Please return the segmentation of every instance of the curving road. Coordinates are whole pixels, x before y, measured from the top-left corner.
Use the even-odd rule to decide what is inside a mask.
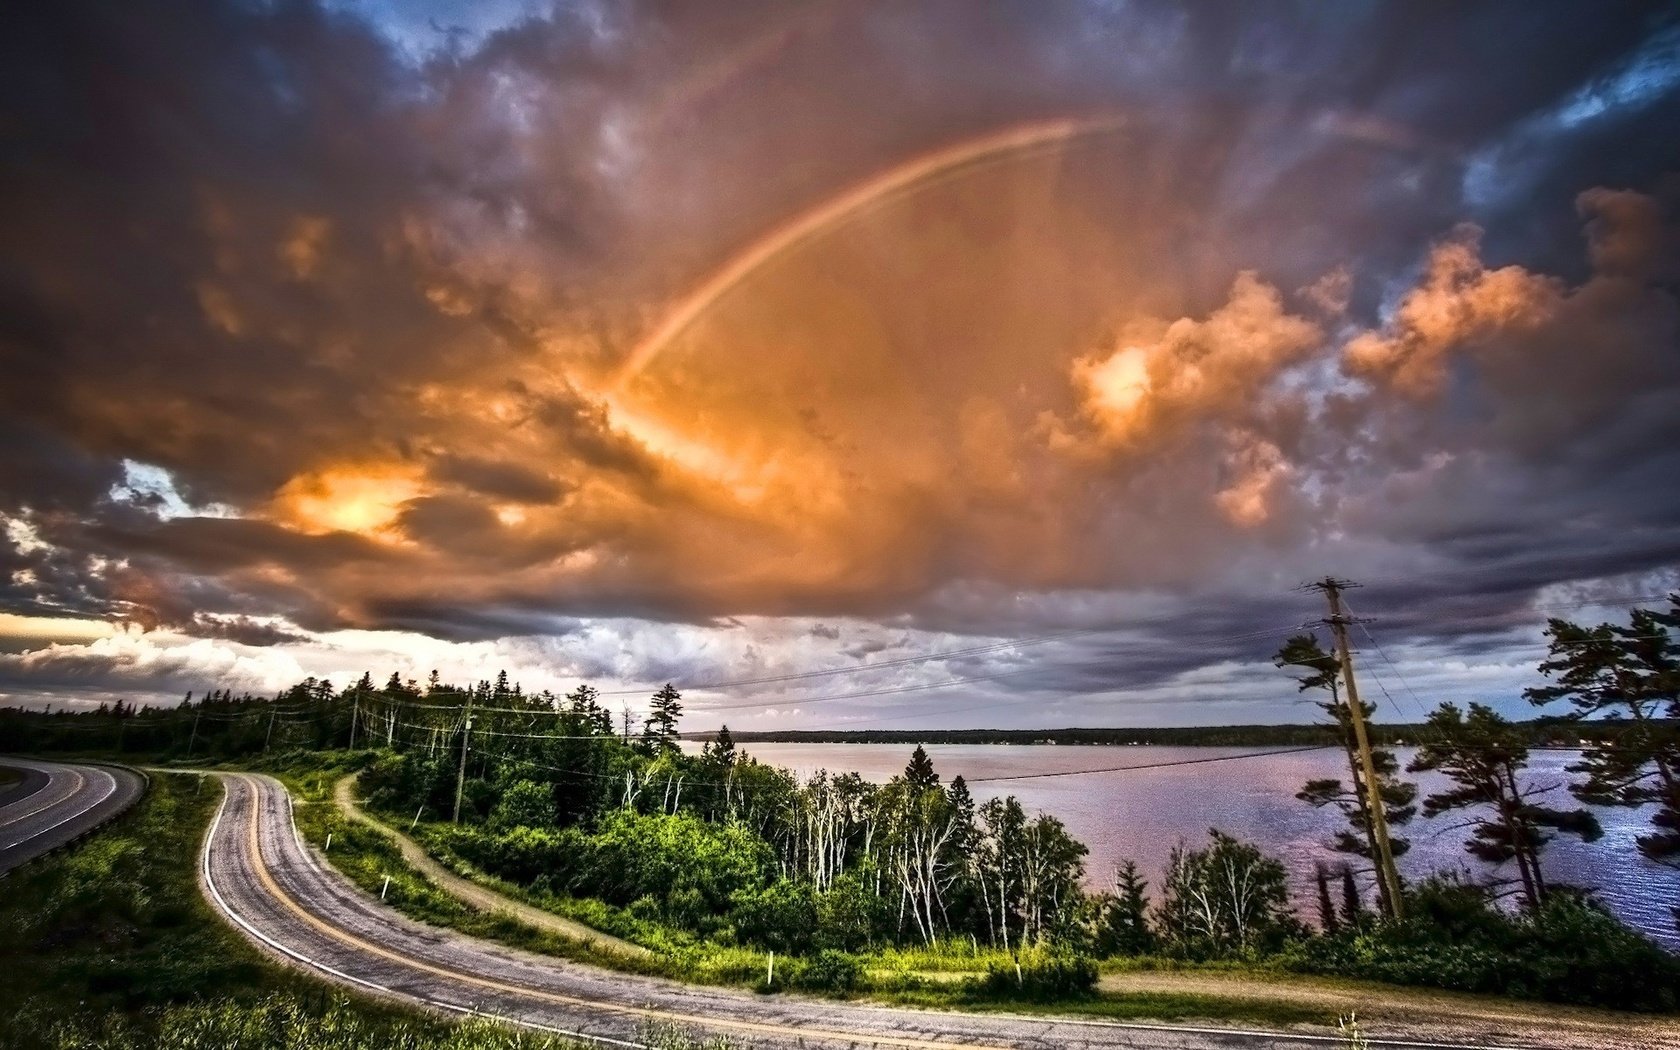
[[[65,764],[5,756],[0,764],[20,772],[23,779],[0,799],[0,874],[76,839],[127,809],[145,793],[145,778],[129,769],[83,764]]]
[[[313,856],[296,834],[286,789],[272,778],[247,774],[221,774],[227,792],[205,841],[200,875],[205,892],[224,915],[268,952],[344,984],[454,1012],[490,1015],[615,1046],[641,1046],[640,1033],[651,1023],[728,1036],[739,1045],[827,1050],[868,1046],[933,1050],[957,1046],[1011,1050],[1108,1050],[1112,1048],[1329,1050],[1340,1042],[1328,1036],[1143,1025],[997,1014],[940,1013],[696,986],[614,972],[538,956],[416,923],[377,902]],[[1456,1047],[1451,1043],[1371,1041],[1372,1047]]]

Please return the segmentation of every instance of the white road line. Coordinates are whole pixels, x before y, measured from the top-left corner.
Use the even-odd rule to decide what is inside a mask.
[[[109,787],[101,797],[93,803],[74,812],[46,828],[10,843],[0,846],[0,850],[10,849],[45,835],[66,823],[84,815],[115,794],[118,785],[115,776],[104,770],[91,770],[109,781]]]
[[[45,795],[50,793],[52,788],[52,773],[62,770],[77,778],[77,786],[69,792],[47,800],[34,808],[0,821],[0,827],[4,827],[43,812],[73,797],[85,784],[85,778],[76,767],[66,766],[48,766],[44,768],[38,765],[29,767],[38,771],[47,773],[50,781],[36,795]],[[37,798],[33,795],[17,804],[21,805]]]
[[[402,998],[450,1011],[516,1025],[557,1035],[638,1050],[655,1050],[650,1045],[565,1029],[515,1017],[491,1013],[398,990],[357,976],[310,958],[263,933],[233,910],[217,888],[211,873],[210,853],[231,793],[224,787],[224,796],[205,841],[202,870],[205,885],[222,913],[252,936],[276,950],[306,965],[346,981],[398,998]],[[259,791],[252,785],[253,804],[252,820],[257,819],[258,811],[256,804]],[[253,861],[262,864],[260,856]],[[296,825],[293,821],[293,831],[296,836]]]

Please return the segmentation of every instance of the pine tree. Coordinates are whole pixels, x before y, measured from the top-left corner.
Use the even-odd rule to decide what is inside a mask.
[[[651,697],[650,713],[644,723],[642,739],[656,755],[677,752],[679,739],[678,724],[683,709],[680,692],[668,683]]]
[[[1135,861],[1127,860],[1117,867],[1114,879],[1114,896],[1108,911],[1105,934],[1107,946],[1113,954],[1138,955],[1152,952],[1157,945],[1157,939],[1148,922],[1147,881],[1140,876]]]
[[[1330,717],[1348,760],[1350,780],[1345,784],[1339,777],[1308,780],[1296,797],[1315,807],[1334,805],[1343,813],[1349,827],[1337,831],[1328,845],[1338,851],[1371,859],[1376,856],[1374,828],[1350,710],[1341,693],[1341,667],[1335,656],[1325,651],[1313,634],[1291,636],[1274,656],[1276,666],[1304,671],[1297,679],[1301,691],[1317,689],[1328,693],[1328,699],[1317,703]],[[1416,784],[1399,779],[1399,764],[1391,749],[1372,747],[1371,756],[1389,828],[1406,825],[1416,814]],[[1409,839],[1390,834],[1392,854],[1397,858],[1409,850]],[[1362,701],[1362,709],[1368,721],[1375,711],[1375,705]]]
[[[906,782],[913,788],[921,790],[938,788],[940,778],[924,748],[918,743],[904,772]]]
[[[1486,705],[1471,703],[1467,715],[1454,704],[1442,704],[1427,720],[1438,740],[1422,745],[1409,768],[1413,771],[1440,770],[1457,786],[1424,798],[1423,805],[1427,817],[1468,809],[1472,837],[1465,843],[1466,852],[1490,864],[1517,862],[1525,905],[1537,912],[1549,894],[1540,863],[1542,848],[1560,831],[1577,835],[1588,842],[1603,835],[1596,818],[1584,809],[1565,811],[1544,807],[1533,800],[1552,788],[1523,788],[1518,774],[1527,766],[1528,749],[1510,723]]]
[[[1341,916],[1342,926],[1358,927],[1364,924],[1366,916],[1364,905],[1352,866],[1344,864],[1340,869],[1342,892],[1342,912]]]
[[[1551,619],[1546,633],[1551,639],[1547,658],[1538,668],[1553,684],[1527,689],[1524,696],[1537,706],[1568,699],[1577,719],[1607,715],[1621,720],[1623,725],[1607,738],[1594,740],[1583,750],[1580,762],[1567,768],[1586,777],[1570,787],[1577,798],[1590,804],[1628,806],[1656,803],[1651,819],[1657,830],[1636,840],[1641,853],[1654,860],[1680,863],[1680,735],[1672,726],[1680,716],[1680,638],[1669,632],[1680,625],[1680,594],[1674,594],[1668,611],[1632,609],[1627,626],[1604,623],[1589,629],[1561,619]]]
[[[1337,933],[1340,925],[1330,890],[1328,869],[1321,863],[1315,866],[1315,878],[1317,893],[1317,901],[1321,928],[1325,934]]]
[[[704,756],[716,763],[726,768],[734,765],[737,758],[737,752],[730,732],[726,724],[721,726],[713,740],[707,744],[703,751]]]

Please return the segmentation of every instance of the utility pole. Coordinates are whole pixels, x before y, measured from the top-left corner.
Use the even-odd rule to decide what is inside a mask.
[[[270,717],[265,738],[264,752],[268,751],[271,741],[276,711],[271,707]]]
[[[469,691],[467,697],[462,742],[460,755],[452,821],[458,824],[460,815],[464,783],[464,778],[470,734],[472,727],[472,695]]]
[[[361,691],[358,687],[355,692],[353,698],[353,715],[350,729],[349,746],[349,750],[354,750],[357,727],[357,723],[359,718],[359,704],[361,697]]]
[[[1365,788],[1364,793],[1377,853],[1375,860],[1378,876],[1393,919],[1403,919],[1402,889],[1392,849],[1381,787],[1373,761],[1364,709],[1359,697],[1346,630],[1349,623],[1358,622],[1345,613],[1341,601],[1341,591],[1358,585],[1329,576],[1306,586],[1323,592],[1327,599],[1330,615],[1322,622],[1330,627],[1334,636],[1346,693],[1346,705],[1354,735]]]
[[[202,714],[202,704],[195,714],[193,726],[189,741],[189,748],[187,758],[191,758],[196,741],[196,735],[200,718]]]

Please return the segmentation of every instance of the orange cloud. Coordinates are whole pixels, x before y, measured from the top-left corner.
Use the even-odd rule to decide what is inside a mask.
[[[1202,320],[1185,317],[1169,323],[1142,319],[1123,330],[1110,354],[1079,359],[1073,367],[1072,376],[1082,395],[1082,411],[1106,445],[1133,449],[1178,431],[1194,419],[1228,417],[1250,403],[1286,367],[1303,359],[1321,344],[1323,334],[1316,324],[1285,312],[1280,293],[1252,272],[1242,272],[1233,283],[1228,300]]]

